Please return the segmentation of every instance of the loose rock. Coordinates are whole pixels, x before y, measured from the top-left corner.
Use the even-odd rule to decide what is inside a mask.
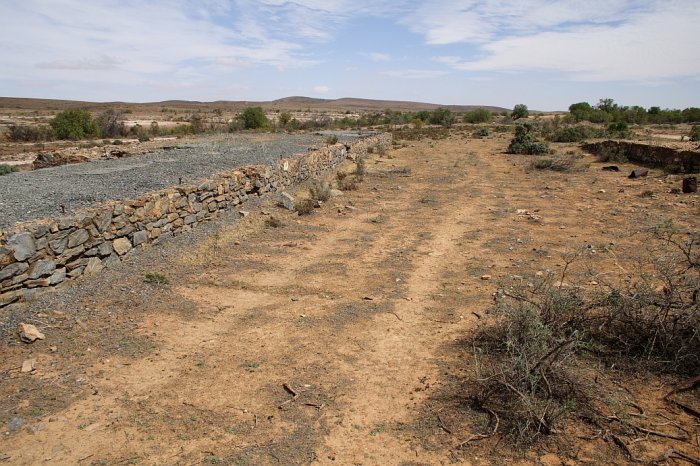
[[[21,369],[22,374],[23,373],[27,373],[31,372],[35,370],[36,364],[36,360],[35,358],[31,358],[24,361],[23,361]]]
[[[32,343],[38,339],[41,340],[45,339],[45,335],[38,330],[34,325],[30,324],[21,323],[18,327],[19,336],[22,342],[28,343]]]
[[[278,205],[288,210],[293,211],[295,210],[295,200],[293,196],[286,192],[282,192],[279,197]]]

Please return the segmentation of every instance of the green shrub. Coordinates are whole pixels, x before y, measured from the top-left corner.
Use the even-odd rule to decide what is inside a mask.
[[[19,171],[19,169],[15,166],[4,164],[0,164],[0,176]]]
[[[628,124],[624,121],[620,121],[609,124],[607,128],[608,136],[613,137],[625,139],[630,137],[631,133],[629,130]]]
[[[464,122],[471,123],[487,123],[492,121],[493,117],[492,113],[485,109],[481,108],[465,113],[463,118]]]
[[[269,121],[261,107],[247,107],[244,111],[239,117],[243,122],[245,129],[258,129],[265,128],[269,127]]]
[[[202,115],[197,112],[190,117],[189,121],[191,129],[193,133],[198,134],[204,132],[204,121]]]
[[[292,116],[290,112],[283,112],[279,115],[278,120],[280,126],[285,127],[292,121]]]
[[[490,134],[490,130],[487,128],[482,127],[475,130],[472,134],[473,137],[477,138],[481,138],[488,137]]]
[[[572,126],[568,126],[555,129],[549,138],[553,142],[580,142],[587,139],[605,137],[605,132],[598,128],[592,126],[582,125],[574,125]]]
[[[536,154],[547,153],[549,149],[546,143],[537,140],[535,133],[535,126],[527,121],[516,125],[515,132],[515,136],[511,141],[507,149],[507,152],[513,154]]]
[[[515,120],[523,118],[527,118],[529,116],[529,112],[528,107],[524,104],[517,104],[518,105],[515,105],[512,114],[511,112],[511,117],[514,121]]]
[[[700,141],[700,125],[693,125],[690,132],[689,137],[690,141],[695,142],[696,142]]]
[[[91,114],[87,110],[75,109],[59,112],[50,123],[50,125],[58,139],[80,140],[85,138],[98,137],[100,130],[97,124],[92,118]]]
[[[451,127],[454,121],[454,116],[452,112],[448,109],[444,108],[439,108],[430,113],[430,120],[429,120],[431,124],[440,125],[446,127]]]
[[[329,145],[333,145],[338,143],[338,138],[336,135],[332,135],[332,136],[327,137],[325,142]]]

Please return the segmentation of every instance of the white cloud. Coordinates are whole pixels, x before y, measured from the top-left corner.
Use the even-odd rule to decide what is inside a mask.
[[[429,79],[438,77],[448,74],[444,71],[439,70],[417,69],[399,69],[395,70],[388,70],[381,72],[382,75],[394,78],[407,79]]]
[[[599,81],[648,81],[687,76],[700,76],[700,49],[690,45],[690,40],[694,35],[700,20],[700,2],[695,6],[682,2],[672,2],[655,11],[634,13],[627,21],[612,25],[590,25],[574,27],[563,31],[547,31],[495,39],[481,46],[482,57],[474,59],[462,59],[452,56],[444,56],[433,59],[456,69],[471,71],[530,71],[567,72],[573,79]],[[689,42],[684,43],[683,38],[688,38]]]
[[[391,59],[391,55],[386,53],[372,52],[368,54],[368,57],[373,61],[379,62],[384,61],[390,61]]]
[[[37,68],[64,70],[113,70],[123,63],[123,60],[111,57],[103,54],[101,57],[75,60],[54,60],[47,62],[42,62],[37,64]]]
[[[330,89],[328,86],[322,85],[318,85],[320,86],[315,86],[313,89],[314,92],[318,94],[325,94],[329,93]]]

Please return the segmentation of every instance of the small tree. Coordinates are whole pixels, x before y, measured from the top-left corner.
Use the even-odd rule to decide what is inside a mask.
[[[71,109],[59,112],[50,123],[58,139],[66,139],[77,140],[90,137],[95,137],[99,136],[100,130],[97,124],[92,118],[91,114],[86,110]]]
[[[245,129],[254,129],[265,128],[269,126],[269,121],[261,107],[247,107],[244,111],[239,118],[243,121]]]
[[[511,117],[514,121],[515,120],[523,118],[527,118],[529,116],[529,112],[528,107],[524,104],[517,104],[518,105],[515,105],[512,114],[511,112]]]
[[[431,124],[441,125],[445,127],[450,127],[454,121],[454,116],[450,110],[445,108],[438,108],[431,113],[430,120]]]
[[[196,134],[202,133],[204,130],[204,125],[202,116],[198,113],[196,113],[191,116],[189,121],[192,128],[192,131]]]
[[[99,126],[102,137],[112,137],[123,136],[126,132],[124,122],[122,121],[123,113],[113,109],[108,109],[99,115],[96,121],[97,125]]]
[[[287,126],[292,119],[292,116],[290,112],[284,112],[279,115],[278,119],[280,126],[285,127]]]

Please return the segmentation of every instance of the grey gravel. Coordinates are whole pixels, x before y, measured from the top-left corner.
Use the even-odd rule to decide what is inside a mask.
[[[111,200],[132,198],[147,192],[177,185],[181,179],[184,184],[225,170],[247,165],[269,163],[282,157],[286,157],[305,152],[312,146],[321,147],[327,136],[319,134],[294,134],[274,133],[263,135],[265,141],[260,143],[261,135],[225,135],[211,141],[183,146],[168,150],[118,159],[97,161],[5,175],[0,177],[0,228],[9,228],[16,222],[63,215],[61,206],[65,207],[67,214],[94,204]],[[357,135],[345,134],[340,141],[356,139]]]

